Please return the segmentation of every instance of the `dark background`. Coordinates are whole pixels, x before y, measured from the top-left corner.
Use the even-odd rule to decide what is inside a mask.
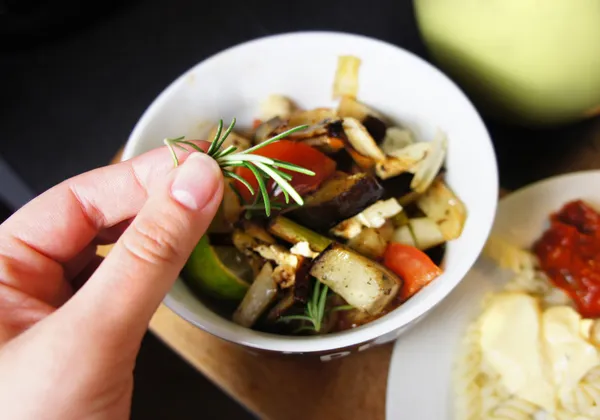
[[[429,60],[416,28],[411,2],[407,0],[308,0],[291,2],[259,0],[252,6],[249,1],[155,0],[138,1],[94,0],[0,0],[0,155],[37,194],[68,177],[108,163],[126,140],[135,123],[152,100],[174,79],[196,63],[225,48],[253,38],[284,32],[307,30],[332,30],[357,33],[389,41]],[[250,418],[249,414],[214,387],[149,333],[144,342],[136,371],[133,417],[142,419]],[[596,119],[552,130],[533,130],[502,125],[485,120],[493,138],[500,165],[502,186],[512,189],[557,172],[564,157],[581,152],[581,146],[597,147],[591,137],[600,120]],[[277,57],[266,57],[276,65]]]

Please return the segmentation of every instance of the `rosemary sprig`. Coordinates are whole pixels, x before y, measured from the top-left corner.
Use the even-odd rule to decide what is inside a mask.
[[[316,332],[320,331],[325,312],[325,306],[329,289],[327,285],[323,285],[318,279],[313,286],[313,293],[311,298],[307,303],[304,315],[293,315],[283,316],[278,319],[278,322],[289,322],[295,320],[307,321],[310,324],[298,328],[295,332],[300,332],[306,330],[312,330]]]
[[[277,322],[288,322],[296,320],[300,321],[304,321],[308,323],[307,325],[303,325],[294,331],[294,333],[309,331],[320,332],[325,314],[326,303],[329,291],[328,286],[323,284],[319,281],[315,280],[312,296],[306,305],[305,312],[303,315],[289,315],[278,318]],[[350,305],[341,305],[329,309],[329,312],[341,311],[355,309]]]
[[[242,177],[236,174],[232,169],[239,167],[244,167],[250,170],[257,181],[262,198],[262,203],[258,203],[258,197],[252,205],[253,209],[264,208],[266,215],[270,217],[271,209],[278,209],[279,206],[271,202],[265,180],[272,179],[282,191],[286,202],[289,203],[290,196],[300,207],[304,204],[302,198],[289,183],[292,179],[292,175],[282,171],[282,169],[307,175],[314,176],[314,172],[290,163],[253,154],[257,150],[282,139],[298,131],[303,130],[309,126],[305,125],[292,128],[246,150],[238,152],[236,146],[230,146],[224,149],[222,147],[228,136],[232,131],[236,122],[235,118],[222,136],[223,123],[220,119],[215,136],[205,154],[214,158],[221,168],[225,177],[229,177],[238,181],[248,189],[253,196],[257,193],[252,186]],[[179,165],[179,160],[175,151],[175,147],[190,152],[186,146],[198,152],[205,153],[201,148],[192,142],[186,140],[182,137],[165,139],[164,144],[168,147],[176,167]],[[240,198],[239,191],[235,190]]]

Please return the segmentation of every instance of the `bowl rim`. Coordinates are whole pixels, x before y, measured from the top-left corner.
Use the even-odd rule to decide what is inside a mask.
[[[313,353],[330,351],[334,352],[378,339],[411,324],[415,320],[424,316],[434,307],[446,298],[455,287],[462,281],[477,259],[491,231],[498,203],[499,178],[496,154],[488,131],[481,116],[466,94],[452,79],[430,62],[403,48],[386,41],[354,33],[334,31],[293,31],[256,38],[231,46],[208,57],[192,66],[173,81],[156,97],[143,113],[134,127],[123,150],[121,160],[126,160],[135,156],[134,151],[144,127],[160,111],[162,102],[185,80],[186,76],[198,68],[218,59],[223,56],[256,44],[265,43],[285,39],[290,43],[299,38],[321,38],[354,40],[383,47],[416,61],[443,79],[452,87],[470,110],[473,116],[473,123],[478,125],[483,135],[480,141],[485,142],[490,163],[491,186],[494,198],[488,205],[484,219],[486,223],[476,241],[468,245],[474,252],[465,260],[455,276],[446,280],[437,290],[435,295],[431,295],[409,313],[395,310],[384,316],[369,323],[353,329],[329,334],[306,337],[287,336],[261,332],[239,326],[224,318],[222,322],[214,323],[205,319],[199,322],[190,310],[174,300],[171,289],[162,303],[174,313],[196,327],[225,340],[259,350],[273,351],[287,353]]]

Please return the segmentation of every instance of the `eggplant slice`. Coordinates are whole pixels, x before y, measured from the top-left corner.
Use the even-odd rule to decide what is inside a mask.
[[[348,219],[357,214],[383,197],[384,190],[375,177],[364,172],[352,175],[337,176],[327,181],[314,193],[306,197],[304,206],[285,214],[290,218],[307,227],[315,230],[325,232],[342,221]]]

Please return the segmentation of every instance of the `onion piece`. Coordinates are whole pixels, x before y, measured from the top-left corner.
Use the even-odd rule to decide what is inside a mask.
[[[420,193],[425,192],[433,182],[443,165],[446,154],[447,146],[447,139],[444,133],[440,130],[438,130],[434,139],[431,143],[432,150],[419,165],[419,166],[411,183],[411,187],[415,192]]]
[[[362,121],[368,117],[368,116],[372,116],[386,123],[386,118],[379,112],[371,108],[363,103],[356,100],[353,97],[343,96],[340,101],[338,107],[337,112],[340,117],[350,117]]]
[[[312,125],[320,123],[326,120],[333,120],[338,119],[338,116],[336,110],[329,108],[316,108],[311,110],[303,111],[298,111],[293,113],[289,116],[288,123],[288,127],[295,127],[301,125]]]
[[[420,169],[429,155],[433,153],[432,146],[429,142],[418,142],[407,146],[399,150],[395,150],[391,156],[382,161],[376,163],[375,170],[378,177],[384,180],[394,177],[406,172],[415,173]],[[414,180],[411,182],[411,186]]]
[[[377,259],[383,257],[388,242],[378,233],[376,229],[370,228],[365,228],[359,234],[348,241],[347,245],[351,248],[363,255],[370,258]]]
[[[447,241],[455,239],[461,235],[467,215],[466,209],[463,203],[441,179],[437,179],[416,202],[417,206],[422,210],[425,215],[435,221],[439,227],[444,237]]]
[[[413,135],[410,130],[397,127],[388,127],[385,136],[380,146],[382,150],[386,155],[390,155],[392,156],[395,151],[402,149],[416,142]]]
[[[258,126],[255,132],[254,137],[254,143],[258,144],[263,142],[270,138],[273,134],[280,131],[283,132],[287,127],[284,121],[279,117],[274,117],[264,122]],[[277,130],[281,127],[284,127],[280,130]]]
[[[333,88],[333,99],[345,96],[353,98],[357,96],[359,85],[359,69],[362,61],[357,57],[353,56],[339,56],[335,76]]]
[[[261,102],[260,107],[260,120],[266,121],[276,117],[286,118],[294,111],[296,107],[290,99],[286,97],[281,95],[274,94],[270,95]]]
[[[379,228],[385,224],[386,220],[393,217],[402,211],[402,207],[400,206],[395,198],[390,198],[390,199],[378,201],[364,210],[355,217],[366,227],[371,228]]]
[[[265,228],[255,222],[248,220],[243,220],[242,224],[244,229],[245,233],[251,236],[257,240],[271,245],[276,244],[276,240],[272,235],[267,232]]]
[[[344,117],[342,125],[345,133],[352,147],[363,156],[370,158],[376,161],[381,161],[385,159],[385,156],[374,140],[363,125],[356,119],[350,117],[345,119]]]
[[[246,293],[242,301],[234,313],[232,318],[234,322],[245,327],[251,327],[266,309],[275,299],[277,295],[277,285],[272,277],[273,271],[272,265],[268,262],[263,265],[260,272]]]
[[[409,220],[409,226],[413,235],[417,248],[421,250],[426,250],[446,242],[445,238],[436,222],[428,217],[420,217],[418,218],[413,218]]]
[[[416,243],[413,235],[409,226],[410,225],[403,225],[394,231],[391,241],[394,242],[416,247]]]

